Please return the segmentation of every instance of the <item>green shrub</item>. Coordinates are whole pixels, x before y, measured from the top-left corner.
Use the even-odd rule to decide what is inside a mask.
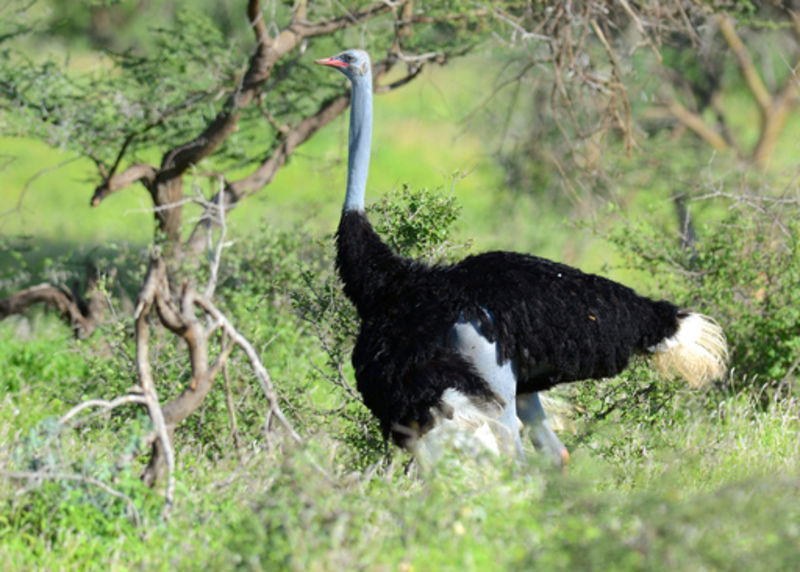
[[[423,188],[415,191],[405,184],[399,191],[385,195],[382,200],[367,209],[376,230],[393,249],[402,256],[422,259],[433,262],[445,262],[452,259],[455,253],[464,249],[466,245],[454,244],[451,240],[453,226],[460,216],[461,208],[454,196],[440,188],[433,190]]]
[[[163,499],[138,481],[143,459],[129,461],[150,425],[143,410],[132,407],[99,417],[66,432],[52,420],[82,398],[118,396],[135,381],[131,323],[105,325],[97,340],[76,341],[50,318],[34,340],[17,340],[9,321],[0,326],[0,386],[6,392],[0,406],[0,460],[4,471],[46,471],[49,478],[34,480],[2,477],[4,494],[0,498],[0,559],[12,568],[209,569],[489,569],[669,569],[796,568],[800,526],[798,472],[798,400],[762,399],[757,388],[735,372],[722,391],[706,395],[679,391],[683,383],[662,381],[639,359],[621,377],[572,385],[562,389],[585,414],[576,434],[563,437],[574,459],[566,475],[542,465],[531,448],[529,464],[471,462],[452,454],[423,478],[405,471],[405,455],[387,459],[378,427],[355,390],[349,359],[358,321],[335,276],[333,237],[318,240],[302,233],[266,231],[234,241],[224,254],[216,300],[240,331],[251,340],[271,373],[284,409],[307,440],[301,445],[264,439],[265,402],[259,385],[238,351],[202,406],[176,430],[176,503],[167,526],[159,520]],[[771,366],[769,358],[752,354],[770,343],[780,349],[779,370],[754,370],[760,380],[793,379],[791,351],[769,336],[791,338],[792,315],[778,310],[794,300],[792,257],[797,225],[784,219],[781,233],[755,232],[767,224],[744,207],[722,226],[703,228],[693,254],[668,243],[653,224],[636,223],[612,237],[631,265],[654,275],[658,291],[680,303],[719,317],[732,341],[737,368]],[[388,243],[407,255],[441,262],[457,251],[448,238],[456,207],[444,193],[404,189],[370,209],[370,218]],[[154,326],[151,346],[154,376],[163,399],[180,391],[188,379],[184,344]],[[225,391],[227,382],[233,399],[242,456],[235,455]],[[136,526],[130,503],[97,486],[98,482],[129,497],[142,522]],[[123,305],[117,290],[109,288],[116,309]]]
[[[731,201],[726,217],[719,223],[698,228],[699,239],[689,248],[683,248],[678,240],[665,239],[664,232],[647,222],[630,222],[615,229],[609,237],[631,267],[653,276],[660,292],[681,306],[712,315],[723,325],[731,350],[732,380],[741,377],[747,379],[749,384],[778,386],[789,382],[795,373],[800,347],[800,219],[800,205],[791,202],[773,201],[766,197],[756,197],[749,201]]]

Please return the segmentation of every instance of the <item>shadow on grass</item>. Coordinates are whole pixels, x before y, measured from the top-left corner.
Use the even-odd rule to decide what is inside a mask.
[[[146,266],[148,249],[146,245],[120,242],[99,244],[58,241],[22,236],[10,237],[0,237],[0,299],[27,287],[46,282],[82,293],[86,283],[88,268],[92,265],[103,275],[114,274],[114,280],[110,285],[121,297],[136,298]]]

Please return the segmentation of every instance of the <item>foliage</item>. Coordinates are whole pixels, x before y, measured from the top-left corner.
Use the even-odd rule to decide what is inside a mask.
[[[68,402],[106,389],[108,398],[131,381],[123,328],[110,356],[83,344],[51,363],[48,348],[70,345],[63,335],[36,343],[15,340],[8,321],[0,325],[4,336],[0,378],[9,395],[0,409],[0,436],[22,426],[11,411],[24,407],[28,413],[25,435],[0,452],[5,470],[47,469],[52,479],[11,482],[0,515],[0,555],[15,568],[103,566],[155,569],[224,568],[285,569],[368,568],[378,567],[483,569],[498,565],[508,569],[600,567],[613,560],[620,569],[734,567],[743,562],[793,566],[800,529],[799,492],[791,475],[798,471],[797,400],[776,400],[763,405],[757,392],[747,389],[711,408],[698,407],[699,398],[678,393],[641,367],[602,386],[586,384],[586,419],[577,421],[578,434],[563,438],[574,453],[570,473],[562,476],[535,462],[518,467],[446,457],[433,472],[421,476],[403,471],[404,456],[386,462],[374,422],[347,385],[353,374],[346,365],[354,331],[354,312],[342,295],[332,268],[332,236],[320,241],[301,232],[262,231],[243,240],[234,237],[220,272],[219,302],[262,351],[291,416],[309,438],[304,446],[271,447],[263,439],[263,400],[247,374],[233,363],[229,371],[239,431],[239,450],[231,435],[222,382],[177,433],[179,500],[167,527],[158,522],[159,499],[138,482],[136,463],[123,464],[145,427],[140,416],[122,412],[95,419],[73,431],[57,430],[48,417],[62,413]],[[386,225],[388,241],[411,246],[423,241],[434,252],[449,240],[446,229],[455,216],[451,197],[441,192],[403,190],[372,207],[371,218]],[[155,377],[166,382],[185,375],[180,349],[162,339]],[[669,257],[640,258],[653,237],[641,230],[617,239],[642,266],[659,270]],[[85,480],[66,480],[64,473],[95,479],[130,499],[142,523],[136,526],[130,504]],[[677,288],[678,277],[662,286],[689,297],[692,287]],[[69,393],[70,378],[87,393]],[[605,415],[591,414],[605,411],[621,396],[624,401]],[[705,239],[695,245],[700,259]]]
[[[241,89],[242,77],[253,49],[252,31],[248,25],[230,28],[231,22],[219,14],[231,10],[210,2],[187,10],[172,2],[160,9],[172,15],[165,19],[156,7],[147,11],[150,24],[127,46],[108,51],[93,71],[77,70],[58,48],[53,55],[34,55],[14,43],[0,62],[0,107],[6,111],[0,131],[3,135],[33,137],[97,162],[104,177],[124,158],[124,164],[153,161],[154,150],[176,148],[202,134],[234,91]],[[240,127],[227,137],[213,159],[215,168],[221,171],[255,166],[274,151],[286,129],[317,111],[322,102],[341,90],[341,82],[294,56],[278,62],[258,104],[241,109]],[[109,18],[125,22],[135,3],[121,2],[108,6],[85,6],[69,9],[57,0],[53,21],[40,20],[39,28],[23,27],[10,31],[8,36],[39,33],[51,27],[70,38],[73,26],[86,25]],[[409,40],[408,51],[463,53],[475,39],[478,26],[467,26],[459,18],[456,25],[445,24],[429,34],[424,24]],[[370,45],[377,58],[391,45],[392,21],[378,17],[371,26]],[[287,25],[291,8],[280,3],[264,13],[274,28]],[[340,8],[313,2],[308,7],[308,20],[320,20],[338,15]],[[343,31],[318,41],[333,51],[346,42]],[[449,3],[431,2],[430,11],[447,18]],[[348,12],[366,7],[364,2],[352,2],[342,9]],[[242,20],[247,3],[236,2]],[[23,17],[12,11],[16,23]],[[456,11],[467,9],[457,2]]]
[[[800,348],[800,331],[796,328],[800,317],[796,310],[800,301],[799,283],[800,253],[799,201],[792,199],[772,199],[764,194],[731,198],[726,217],[716,225],[698,228],[699,239],[685,249],[678,240],[665,241],[663,231],[646,221],[632,221],[613,230],[610,237],[631,267],[652,274],[661,292],[666,292],[680,305],[713,315],[723,324],[732,352],[732,367],[750,378],[752,383],[777,385],[791,381],[796,373],[796,357]]]
[[[452,193],[447,194],[441,189],[431,191],[427,189],[413,190],[405,184],[398,192],[384,196],[381,202],[367,209],[374,215],[376,231],[387,239],[394,250],[403,256],[413,258],[421,258],[434,262],[443,262],[453,257],[452,250],[462,248],[464,246],[451,244],[450,239],[453,224],[458,220],[461,209]]]
[[[754,402],[747,398],[726,402],[724,424],[707,414],[696,414],[689,423],[667,424],[658,431],[635,425],[624,428],[632,448],[618,452],[619,463],[610,462],[585,446],[574,451],[571,475],[560,475],[534,465],[514,468],[493,467],[450,458],[424,479],[404,473],[398,464],[385,469],[357,470],[342,461],[341,446],[323,437],[301,448],[280,453],[261,450],[240,470],[221,460],[203,460],[195,447],[181,455],[181,481],[187,483],[168,527],[159,525],[153,512],[141,511],[148,532],[133,530],[126,516],[101,515],[88,506],[38,521],[48,536],[13,533],[8,523],[13,513],[4,510],[0,548],[6,561],[24,567],[43,565],[50,567],[113,565],[149,569],[229,568],[274,569],[373,568],[377,567],[485,569],[487,565],[520,570],[536,565],[550,569],[601,568],[613,561],[617,569],[735,568],[742,563],[765,563],[772,568],[793,567],[797,562],[796,544],[800,530],[797,482],[790,475],[797,470],[797,404],[777,406],[753,418]],[[54,510],[55,503],[46,487],[23,496],[30,505],[26,518]],[[758,475],[746,476],[759,464]],[[646,453],[635,446],[647,444]]]
[[[706,2],[680,6],[676,14],[661,2],[658,15],[646,13],[657,4],[636,6],[620,20],[611,6],[602,22],[585,14],[573,14],[544,46],[533,42],[511,43],[502,55],[504,63],[498,75],[492,101],[481,108],[477,121],[487,133],[497,133],[496,156],[506,169],[508,187],[513,191],[545,199],[560,211],[585,216],[610,198],[628,202],[636,192],[636,173],[619,185],[618,156],[627,154],[658,162],[666,151],[681,161],[708,161],[716,151],[726,160],[748,162],[774,174],[795,163],[794,147],[798,105],[796,71],[800,50],[796,11],[787,4],[726,3]],[[550,61],[547,53],[561,49],[568,52]],[[568,30],[576,41],[558,42]],[[680,171],[678,177],[690,179],[692,175]]]
[[[16,52],[2,64],[3,75],[8,79],[0,93],[7,102],[9,112],[3,134],[39,138],[50,145],[85,154],[107,165],[113,164],[117,152],[113,143],[130,137],[128,148],[134,160],[140,160],[156,145],[182,137],[192,137],[205,125],[223,80],[230,80],[240,62],[228,43],[219,33],[209,18],[201,13],[189,10],[177,12],[175,21],[150,31],[154,48],[145,55],[130,52],[114,55],[95,71],[76,75],[64,62],[53,59],[42,62]]]
[[[722,221],[700,225],[690,218],[692,229],[675,229],[651,214],[646,217],[626,217],[606,231],[606,238],[621,256],[618,264],[651,286],[646,295],[666,298],[684,308],[710,315],[722,324],[730,349],[730,375],[696,398],[693,406],[714,410],[725,395],[757,394],[763,405],[779,399],[796,399],[800,345],[800,315],[794,310],[800,303],[798,266],[800,262],[798,213],[799,202],[791,192],[774,199],[763,189],[754,194],[744,178],[744,188],[730,193],[711,193],[718,209],[725,206]],[[642,360],[634,360],[634,366],[613,379],[572,386],[560,390],[575,406],[587,424],[573,440],[580,443],[593,438],[596,425],[610,419],[624,425],[639,424],[655,428],[662,424],[667,414],[674,423],[691,421],[680,405],[685,388],[681,380],[666,381],[654,376]],[[597,450],[612,455],[630,441],[627,433],[621,433],[614,438],[607,436]],[[690,203],[695,210],[708,216],[707,199]],[[711,182],[715,189],[734,185],[734,178]],[[697,193],[710,184],[700,181]]]

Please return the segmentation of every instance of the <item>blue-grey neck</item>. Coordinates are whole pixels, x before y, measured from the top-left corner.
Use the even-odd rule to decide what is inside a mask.
[[[349,136],[348,176],[344,206],[345,211],[355,210],[364,211],[366,185],[369,167],[371,147],[372,121],[372,77],[368,68],[366,73],[357,75],[352,78],[352,85]]]

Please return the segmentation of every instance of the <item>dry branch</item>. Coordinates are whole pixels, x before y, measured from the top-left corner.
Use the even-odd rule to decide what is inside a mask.
[[[77,338],[82,339],[88,338],[98,326],[102,320],[107,308],[107,301],[100,289],[100,280],[96,268],[90,264],[87,269],[87,281],[84,298],[79,297],[75,292],[46,283],[39,284],[22,290],[0,300],[0,320],[12,315],[25,313],[31,306],[40,303],[57,311],[74,332]]]
[[[749,152],[744,153],[740,144],[735,140],[725,124],[717,102],[717,94],[711,94],[711,103],[717,113],[722,133],[707,124],[698,114],[687,109],[674,99],[665,106],[674,118],[719,152],[733,148],[758,167],[763,168],[767,165],[790,114],[800,102],[800,90],[797,86],[797,78],[800,71],[800,56],[795,63],[783,85],[772,94],[761,78],[758,70],[737,30],[733,19],[727,14],[719,14],[716,18],[717,27],[721,36],[737,62],[737,67],[756,103],[760,114],[760,121],[758,141]],[[791,15],[795,22],[797,25],[797,15]]]
[[[762,113],[766,114],[772,102],[772,98],[768,90],[761,79],[755,66],[744,44],[735,29],[732,18],[726,14],[720,14],[717,19],[717,23],[721,34],[732,51],[736,59],[741,72]]]
[[[690,111],[674,99],[666,106],[672,115],[704,141],[718,151],[726,151],[730,149],[730,146],[726,140],[703,120],[699,115]]]
[[[275,415],[293,440],[299,443],[302,439],[285,416],[279,405],[277,395],[269,373],[261,361],[256,351],[247,339],[236,330],[224,314],[209,300],[198,296],[194,301],[207,312],[216,322],[220,324],[226,333],[246,354],[261,384],[270,408],[269,414]]]
[[[158,439],[154,444],[150,463],[142,477],[149,486],[153,486],[160,475],[163,464],[166,472],[167,482],[165,493],[165,501],[164,516],[167,516],[174,501],[174,453],[164,414],[161,408],[152,374],[149,358],[149,328],[147,317],[159,291],[159,287],[166,279],[166,270],[160,258],[152,260],[142,289],[140,293],[135,314],[136,360],[138,379],[152,423]]]
[[[83,402],[72,408],[57,421],[61,425],[65,425],[80,413],[85,410],[91,408],[100,408],[107,411],[111,410],[123,405],[130,404],[146,404],[146,398],[139,393],[133,393],[118,397],[112,400],[92,399]]]
[[[94,324],[81,312],[77,302],[70,293],[64,291],[47,283],[43,283],[28,288],[14,294],[0,301],[0,319],[15,314],[21,314],[32,305],[42,303],[57,310],[70,324],[73,329],[88,332],[94,329]]]
[[[224,367],[234,348],[239,347],[245,352],[262,386],[268,405],[265,425],[268,432],[270,418],[278,420],[288,435],[298,443],[302,440],[280,408],[277,395],[270,376],[250,342],[240,333],[208,297],[202,296],[188,283],[184,283],[177,294],[170,287],[166,263],[159,254],[152,257],[138,297],[134,314],[136,353],[135,361],[138,385],[127,394],[110,400],[92,399],[79,404],[61,417],[60,424],[67,424],[90,408],[100,408],[105,411],[129,404],[142,405],[146,407],[154,428],[145,439],[145,444],[150,446],[151,457],[141,479],[151,487],[166,478],[164,517],[168,515],[174,501],[175,481],[174,473],[175,457],[172,441],[175,427],[200,407],[212,387],[213,380]],[[191,377],[185,388],[177,397],[162,405],[153,375],[149,347],[150,317],[154,308],[162,326],[186,342],[191,370]],[[210,363],[208,347],[211,339],[221,327],[226,339],[214,361]],[[195,313],[198,308],[210,318],[205,326]],[[229,414],[233,416],[232,401],[228,395]],[[210,281],[208,291],[213,293],[213,285]],[[235,433],[235,418],[231,426]]]
[[[147,351],[147,333],[146,312],[154,304],[163,325],[186,342],[191,368],[191,378],[187,387],[176,397],[155,412],[156,416],[161,412],[165,429],[171,434],[175,426],[198,409],[211,389],[213,380],[227,361],[233,346],[229,345],[219,354],[213,364],[209,365],[208,346],[210,338],[219,326],[235,343],[245,351],[264,389],[268,404],[268,415],[274,415],[284,426],[291,437],[299,442],[301,439],[279,407],[277,397],[269,375],[248,340],[235,329],[225,315],[208,299],[199,295],[189,284],[183,284],[178,302],[174,301],[170,293],[165,262],[157,256],[152,260],[137,310],[137,364],[144,393],[148,395],[146,384],[153,387],[152,394],[156,400]],[[153,444],[153,454],[143,477],[148,484],[154,484],[160,477],[166,463],[167,476],[171,475],[170,460],[170,450],[164,446],[164,436]],[[202,308],[212,319],[211,325],[205,329],[195,314],[195,306]]]

